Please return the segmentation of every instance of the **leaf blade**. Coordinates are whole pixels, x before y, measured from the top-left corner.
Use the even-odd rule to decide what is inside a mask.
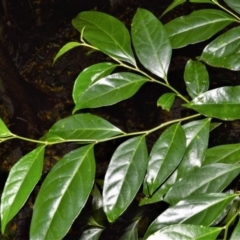
[[[32,240],[43,239],[62,239],[69,229],[73,222],[84,206],[87,200],[93,186],[95,174],[95,163],[93,151],[93,145],[87,145],[72,151],[64,156],[52,169],[44,181],[36,200],[30,229],[30,237]]]
[[[66,118],[58,121],[50,128],[48,132],[43,139],[50,140],[54,136],[61,139],[77,139],[82,140],[87,142],[93,140],[98,140],[114,136],[123,133],[122,131],[107,121],[101,118],[91,114],[88,113],[84,114],[76,114]]]
[[[172,51],[169,39],[168,40],[167,34],[161,22],[150,12],[144,9],[139,8],[134,16],[132,24],[132,36],[133,44],[136,54],[142,65],[156,75],[164,79],[166,79],[168,68],[170,63],[171,55]]]
[[[7,224],[18,212],[27,200],[30,194],[40,178],[42,173],[43,163],[43,159],[45,146],[40,146],[24,156],[12,167],[5,185],[1,198],[1,223],[2,233],[4,233]]]
[[[192,44],[203,41],[208,39],[225,27],[236,20],[235,18],[224,12],[220,10],[210,9],[204,9],[202,10],[198,10],[193,12],[189,15],[180,17],[173,20],[164,25],[165,27],[171,42],[172,48],[180,48],[190,44]]]
[[[145,140],[145,136],[140,136],[129,139],[119,146],[113,155],[105,176],[103,190],[103,198],[104,210],[106,214],[109,221],[112,222],[116,220],[125,210],[129,205],[135,196],[143,181],[147,166],[147,149]]]
[[[93,11],[88,11],[79,13],[72,21],[73,26],[80,32],[83,31],[83,35],[86,40],[91,44],[106,54],[116,58],[120,60],[125,61],[133,65],[136,64],[133,53],[131,47],[130,36],[128,31],[126,27],[117,19],[105,13]]]
[[[77,100],[76,107],[75,105],[74,111],[85,108],[95,108],[99,107],[112,105],[116,103],[126,99],[134,95],[143,84],[149,80],[147,78],[133,73],[122,72],[120,73],[116,73],[103,78],[99,80],[93,84],[85,91],[83,93]]]
[[[197,97],[187,104],[183,104],[183,106],[190,108],[208,117],[212,117],[217,118],[224,120],[232,120],[239,119],[240,117],[240,96],[239,94],[240,90],[240,86],[237,86],[233,87],[222,87],[211,90],[201,94]]]
[[[172,205],[185,198],[195,193],[221,192],[224,188],[228,186],[233,179],[239,174],[240,170],[240,164],[226,164],[217,163],[204,166],[191,172],[185,177],[176,182],[170,189],[166,195],[164,200],[168,202]]]

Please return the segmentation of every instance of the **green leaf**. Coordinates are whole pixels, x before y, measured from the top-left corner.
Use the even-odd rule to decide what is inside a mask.
[[[184,176],[188,173],[200,167],[201,167],[204,157],[205,152],[208,146],[209,132],[210,123],[211,119],[201,119],[203,120],[198,120],[190,122],[182,126],[185,132],[186,138],[186,145],[187,147],[185,153],[181,162],[177,170],[178,172],[178,178],[180,178]]]
[[[111,73],[118,65],[119,64],[108,63],[110,62],[103,62],[105,63],[101,63],[95,64],[83,70],[78,76],[74,84],[73,91],[72,96],[73,94],[73,99],[75,104],[77,103],[80,96],[89,86],[98,80],[105,77]]]
[[[212,224],[215,220],[215,219],[219,217],[224,210],[236,196],[236,194],[214,193],[202,193],[200,194],[195,194],[186,198],[186,199],[182,200],[175,205],[169,208],[162,213],[152,222],[147,231],[144,237],[146,238],[155,232],[162,229],[167,226],[175,224],[188,224],[203,225],[208,226]]]
[[[0,117],[0,138],[3,138],[8,137],[13,135],[9,130],[5,124]]]
[[[105,229],[99,228],[91,228],[86,230],[82,233],[82,234],[79,240],[98,240],[101,234],[104,230]]]
[[[240,218],[238,221],[238,224],[236,225],[230,238],[230,240],[235,240],[240,239]]]
[[[165,196],[164,201],[168,202],[169,204],[173,205],[185,198],[195,193],[203,193],[220,192],[228,186],[231,182],[240,172],[240,164],[228,164],[216,163],[214,164],[206,165],[191,172],[181,179],[174,184]]]
[[[163,110],[165,110],[169,111],[171,108],[174,102],[175,98],[176,95],[173,93],[166,93],[162,95],[157,101],[157,106],[161,106]]]
[[[39,180],[42,174],[43,161],[45,146],[40,146],[21,158],[11,169],[4,188],[1,198],[1,228],[3,234],[7,224],[19,211],[27,200],[33,189]]]
[[[165,25],[167,32],[171,42],[172,48],[180,48],[190,44],[192,44],[206,40],[210,38],[231,23],[237,21],[234,17],[220,10],[210,9],[204,9],[202,10],[198,10],[193,12],[189,15],[176,18]]]
[[[113,222],[122,214],[132,201],[140,187],[143,181],[146,172],[148,161],[148,156],[146,144],[144,136],[138,136],[130,139],[121,144],[116,150],[113,155],[110,163],[107,170],[105,177],[103,189],[103,196],[104,210],[110,223]]]
[[[74,19],[72,21],[73,26],[80,32],[84,31],[83,32],[83,37],[92,45],[97,48],[104,53],[110,56],[129,63],[133,65],[136,64],[133,53],[131,47],[130,35],[127,29],[122,22],[115,18],[105,13],[94,11],[85,11],[87,12],[82,12]]]
[[[116,103],[126,99],[134,95],[143,84],[149,80],[147,78],[133,73],[123,72],[121,73],[116,73],[103,78],[99,80],[93,84],[85,91],[80,96],[77,100],[76,105],[74,111],[85,108],[95,108],[99,107],[112,105]]]
[[[52,169],[43,182],[35,203],[34,208],[30,231],[30,236],[31,240],[46,239],[63,239],[75,219],[81,211],[85,204],[88,198],[93,186],[95,175],[95,161],[93,151],[93,145],[88,145],[72,151],[64,156]]]
[[[139,220],[136,221],[131,224],[124,230],[124,234],[121,236],[119,240],[138,240],[138,226]]]
[[[59,51],[55,57],[54,56],[53,64],[55,63],[57,59],[70,50],[76,47],[78,47],[82,45],[78,42],[70,42],[66,44],[59,50]]]
[[[173,0],[173,1],[162,14],[160,17],[161,18],[162,17],[167,13],[179,5],[187,1],[185,0]]]
[[[123,133],[122,131],[107,121],[101,118],[91,114],[88,113],[84,114],[76,114],[60,120],[55,123],[50,129],[48,133],[46,134],[44,139],[46,140],[50,139],[54,136],[63,140],[71,139],[75,139],[82,140],[87,142],[93,140],[98,140],[108,138]]]
[[[203,61],[212,66],[230,69],[231,70],[240,70],[240,62],[239,64],[240,58],[240,27],[236,27],[222,34],[206,46],[199,59]]]
[[[217,118],[224,120],[231,120],[240,119],[240,86],[237,86],[233,87],[222,87],[211,90],[201,94],[190,102],[186,104],[183,104],[183,106],[194,110],[208,117],[212,117]]]
[[[147,238],[147,240],[157,240],[161,239],[168,240],[178,239],[191,240],[204,240],[209,239],[213,240],[217,239],[217,237],[222,230],[222,228],[213,227],[209,227],[192,225],[180,224],[182,225],[175,225],[169,226],[155,233]]]
[[[233,10],[239,14],[240,14],[240,2],[237,0],[224,0],[225,3]]]
[[[186,140],[184,131],[179,123],[171,126],[164,131],[154,145],[150,154],[150,157],[148,165],[146,177],[144,183],[145,187],[143,188],[148,189],[150,196],[154,193],[157,189],[172,173],[176,169],[183,157],[186,147]]]
[[[239,157],[240,155],[240,143],[236,143],[238,144],[230,144],[222,145],[210,148],[206,150],[203,165],[206,165],[214,163],[227,163],[232,164],[236,163],[240,161]]]
[[[165,29],[161,22],[150,12],[144,9],[138,8],[138,9],[133,19],[132,26],[132,39],[134,48],[137,56],[143,66],[150,71],[161,78],[166,79],[167,77],[167,73],[171,58],[172,48],[171,50],[171,45],[169,40]]]
[[[209,86],[209,77],[208,72],[205,66],[201,62],[197,61],[189,60],[186,65],[185,68],[184,75],[184,79],[187,87],[187,91],[191,98],[195,98],[196,97],[202,93],[208,90]]]

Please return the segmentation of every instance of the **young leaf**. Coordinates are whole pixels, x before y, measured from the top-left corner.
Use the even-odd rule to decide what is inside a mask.
[[[146,232],[145,237],[147,237],[157,231],[162,229],[167,226],[175,224],[192,224],[210,226],[215,220],[215,219],[219,217],[224,210],[236,196],[236,194],[214,193],[202,193],[200,194],[195,194],[186,198],[186,199],[182,200],[175,205],[170,207],[158,216],[151,224]]]
[[[231,182],[240,172],[240,164],[227,164],[217,163],[204,166],[191,172],[187,175],[175,183],[168,192],[163,200],[172,205],[176,204],[176,203],[185,198],[195,193],[203,193],[220,192],[228,186]]]
[[[0,117],[0,138],[4,138],[7,137],[12,136],[12,134],[9,130],[5,124]]]
[[[171,58],[172,48],[171,50],[171,45],[169,40],[165,29],[161,22],[150,12],[144,9],[138,8],[138,9],[133,19],[132,26],[132,39],[134,48],[137,56],[144,67],[149,70],[156,75],[164,79],[166,79],[168,69]]]
[[[157,240],[161,239],[168,240],[179,239],[190,240],[194,239],[195,240],[204,240],[209,239],[213,240],[217,239],[217,237],[222,230],[222,228],[213,227],[209,227],[192,225],[180,224],[182,225],[175,225],[169,226],[161,230],[156,232],[152,235],[147,238],[147,240]]]
[[[37,197],[34,208],[30,231],[30,236],[31,240],[46,239],[62,239],[68,231],[75,219],[81,211],[85,204],[88,198],[93,186],[95,175],[95,161],[93,151],[93,145],[88,145],[72,151],[64,156],[52,169],[44,181]]]
[[[185,136],[184,131],[179,123],[171,126],[164,131],[154,145],[150,154],[150,157],[148,165],[146,177],[144,183],[146,189],[147,187],[150,197],[157,189],[172,173],[176,169],[183,157],[186,147],[186,140]]]
[[[163,110],[165,110],[169,111],[172,106],[174,102],[175,98],[176,95],[173,93],[166,93],[162,95],[157,101],[157,106],[161,106]]]
[[[99,80],[93,84],[85,91],[80,96],[77,100],[76,105],[74,109],[74,112],[80,109],[87,108],[95,108],[99,107],[112,105],[116,103],[126,99],[134,95],[143,84],[149,80],[145,77],[133,73],[123,72],[120,73],[116,73],[105,77]]]
[[[172,48],[180,48],[190,44],[192,44],[206,40],[210,38],[215,34],[224,28],[228,25],[237,20],[230,15],[220,10],[210,9],[204,9],[202,10],[198,10],[193,12],[189,15],[176,18],[165,25],[165,27],[171,42]]]
[[[55,63],[57,59],[70,50],[76,47],[78,47],[82,45],[78,42],[70,42],[66,44],[59,50],[59,51],[55,57],[54,56],[53,64]]]
[[[240,143],[236,143],[238,144],[230,144],[222,145],[214,147],[207,149],[205,153],[205,157],[203,163],[203,165],[206,165],[214,163],[225,163],[232,164],[236,163],[240,161],[239,157],[240,155]]]
[[[84,231],[83,232],[79,240],[98,240],[101,234],[104,230],[105,229],[99,228],[92,228],[88,229]]]
[[[240,119],[240,86],[236,86],[234,87],[222,87],[211,90],[201,94],[190,102],[182,105],[186,107],[195,110],[198,112],[208,117],[212,117],[217,118],[224,120],[231,120]]]
[[[43,163],[43,159],[45,146],[40,146],[21,158],[11,169],[4,188],[1,198],[1,230],[3,234],[7,224],[18,212],[22,207],[27,200],[30,194],[40,178],[42,173]]]
[[[237,0],[224,0],[225,3],[233,10],[239,14],[240,14],[240,2]]]
[[[186,138],[186,143],[187,147],[185,153],[181,162],[177,170],[178,172],[178,178],[180,178],[184,176],[195,169],[201,167],[204,157],[205,152],[208,146],[209,132],[210,123],[211,119],[201,119],[203,120],[198,120],[190,122],[182,126],[185,132]]]
[[[138,240],[138,226],[139,220],[136,221],[131,224],[125,229],[124,233],[120,238],[119,240]]]
[[[129,63],[133,65],[136,64],[133,53],[131,47],[130,35],[126,27],[117,19],[105,13],[94,11],[87,11],[79,13],[77,16],[72,22],[73,26],[80,32],[84,31],[83,32],[83,37],[92,45],[97,48],[104,53],[110,56]]]
[[[130,139],[121,144],[117,149],[113,155],[105,176],[103,190],[103,198],[104,210],[106,214],[109,221],[113,222],[122,214],[132,201],[140,187],[144,178],[145,173],[147,168],[148,161],[148,157],[146,144],[144,136],[138,136]]]
[[[162,17],[167,13],[179,5],[187,1],[185,0],[173,0],[173,1],[162,14],[160,17]]]
[[[205,66],[201,62],[197,61],[189,60],[186,65],[185,67],[184,76],[184,80],[186,84],[188,94],[192,97],[190,98],[194,98],[196,97],[202,93],[208,90],[209,86],[209,77],[208,72]]]
[[[199,59],[203,61],[212,66],[230,69],[231,70],[240,70],[240,52],[239,54],[240,48],[240,27],[236,27],[222,34],[206,46]]]
[[[238,221],[238,224],[236,225],[230,238],[230,240],[235,240],[240,239],[240,218]]]
[[[98,80],[105,77],[111,73],[118,65],[119,64],[108,63],[110,62],[103,62],[105,63],[101,63],[95,64],[83,70],[78,76],[74,84],[73,90],[73,94],[72,92],[74,103],[76,104],[81,94],[92,84]]]
[[[51,139],[54,136],[58,138],[65,139],[76,139],[88,141],[94,140],[98,140],[111,137],[119,134],[124,133],[122,131],[107,121],[101,118],[91,114],[87,113],[85,114],[76,114],[66,118],[58,121],[51,127],[49,131],[44,137],[45,140]]]

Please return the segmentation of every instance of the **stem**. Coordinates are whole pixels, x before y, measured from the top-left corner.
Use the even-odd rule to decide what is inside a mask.
[[[239,214],[239,211],[237,211],[232,217],[226,225],[224,226],[225,230],[224,232],[224,236],[223,240],[227,240],[228,234],[228,229],[231,224],[236,218]]]
[[[4,141],[12,139],[19,139],[25,141],[31,142],[39,144],[48,145],[55,145],[55,144],[71,142],[72,143],[74,142],[88,144],[86,143],[91,143],[96,144],[102,142],[104,142],[117,139],[124,137],[128,137],[132,136],[143,135],[143,134],[147,135],[158,130],[174,123],[179,122],[186,121],[201,116],[201,114],[195,114],[190,116],[178,119],[175,119],[159,125],[159,126],[153,128],[146,131],[142,131],[130,133],[123,133],[122,135],[118,135],[113,137],[108,138],[99,140],[97,139],[60,139],[56,141],[50,142],[46,141],[36,140],[20,136],[13,134],[12,137],[7,138],[3,140]],[[2,138],[1,141],[2,142]]]
[[[217,0],[212,0],[212,2],[225,11],[234,17],[239,21],[237,22],[240,22],[240,18],[235,14],[220,4],[219,3]]]

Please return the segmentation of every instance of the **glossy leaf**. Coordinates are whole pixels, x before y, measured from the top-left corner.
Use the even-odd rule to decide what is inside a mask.
[[[157,106],[161,106],[163,110],[165,110],[169,111],[171,108],[174,102],[175,98],[176,95],[173,93],[166,93],[162,95],[157,101]]]
[[[7,224],[19,211],[27,200],[29,196],[39,180],[42,174],[43,161],[45,146],[40,146],[21,158],[11,169],[4,188],[1,198],[1,228],[3,234]]]
[[[173,0],[173,1],[162,14],[161,17],[163,16],[170,11],[179,5],[187,1],[185,0]]]
[[[202,93],[208,90],[209,86],[209,77],[208,72],[205,66],[201,62],[197,61],[189,60],[186,65],[185,68],[184,74],[184,78],[187,89],[188,94],[192,97],[190,98],[194,98],[196,97]]]
[[[205,9],[199,10],[193,12],[189,15],[176,18],[165,25],[167,32],[171,42],[172,48],[180,48],[190,44],[192,44],[206,40],[210,38],[215,34],[236,20],[235,18],[228,14],[220,10],[210,9]]]
[[[161,78],[166,79],[168,68],[170,63],[172,50],[171,45],[169,40],[165,29],[161,22],[150,12],[144,9],[138,8],[138,9],[133,19],[132,26],[132,39],[134,48],[137,56],[143,66],[150,71]]]
[[[49,131],[45,136],[46,140],[50,139],[54,136],[64,139],[77,139],[85,141],[98,140],[111,137],[119,134],[124,133],[122,131],[104,119],[94,115],[88,113],[84,114],[76,114],[66,118],[58,121],[51,127]]]
[[[93,84],[85,91],[82,94],[77,100],[76,105],[74,111],[85,108],[95,108],[99,107],[112,105],[125,99],[129,98],[134,95],[143,84],[149,80],[147,78],[133,73],[123,72],[121,73],[116,73],[103,78],[99,80]]]
[[[68,231],[75,219],[81,211],[85,204],[88,198],[93,186],[95,175],[95,161],[93,151],[93,145],[88,145],[72,151],[64,156],[52,169],[43,182],[35,203],[34,208],[30,231],[30,236],[31,240],[46,239],[62,239]]]
[[[181,179],[174,184],[165,196],[164,201],[168,202],[169,204],[173,205],[185,198],[195,193],[203,193],[220,192],[228,186],[231,182],[240,172],[240,164],[228,164],[216,163],[214,164],[206,165],[191,172]]]
[[[240,14],[240,2],[237,0],[224,0],[225,3],[233,10],[239,14]]]
[[[186,107],[194,110],[208,117],[212,117],[217,118],[224,120],[231,120],[240,119],[240,86],[237,86],[233,87],[222,87],[211,90],[201,94],[197,97],[187,104],[182,105]]]
[[[84,231],[83,232],[79,240],[98,240],[101,234],[104,230],[105,229],[99,228],[92,228],[88,229]]]
[[[97,48],[104,53],[108,55],[118,59],[122,61],[125,61],[135,66],[135,61],[131,46],[130,36],[128,31],[124,24],[117,19],[105,13],[94,11],[87,11],[85,12],[81,12],[72,22],[73,26],[80,32],[84,31],[83,32],[83,37],[92,45]]]
[[[143,181],[147,167],[148,161],[147,149],[144,135],[130,139],[121,144],[116,150],[113,155],[105,176],[103,190],[103,198],[104,210],[110,223],[113,222],[122,214],[132,201],[140,187]]]
[[[136,221],[131,224],[124,230],[124,234],[121,236],[119,240],[138,240],[138,226],[139,220]]]
[[[7,137],[12,136],[12,134],[9,130],[5,124],[0,117],[0,137],[3,138]]]
[[[239,162],[240,162],[239,155],[240,157],[240,144],[238,143],[236,144],[230,144],[222,145],[210,148],[206,150],[203,165],[206,165],[214,163],[224,163],[233,164]]]
[[[235,240],[240,239],[240,218],[238,221],[238,224],[236,225],[230,238],[230,240]]]
[[[155,232],[162,229],[167,226],[177,224],[191,224],[208,226],[212,224],[236,196],[236,194],[214,193],[200,193],[202,194],[197,194],[190,196],[183,200],[182,200],[175,205],[170,207],[158,216],[152,223],[149,227],[144,237],[146,238]]]
[[[73,95],[73,99],[75,104],[77,103],[80,96],[89,86],[98,80],[107,76],[112,73],[112,72],[118,65],[119,64],[108,63],[110,62],[105,62],[103,63],[98,63],[91,66],[83,70],[78,76],[74,84],[72,95]]]
[[[168,240],[179,239],[190,240],[194,239],[195,240],[204,240],[209,239],[213,240],[217,239],[217,237],[222,230],[222,228],[213,227],[209,227],[192,225],[180,224],[182,225],[175,225],[169,226],[155,233],[147,238],[147,240],[157,240],[161,239]]]
[[[240,27],[236,27],[222,34],[206,46],[199,59],[203,61],[212,66],[230,69],[231,70],[240,70],[240,52],[239,54],[240,48]]]
[[[157,189],[172,173],[176,169],[183,157],[186,147],[186,140],[184,131],[179,123],[171,126],[164,131],[154,145],[150,154],[150,157],[148,165],[146,177],[144,183],[149,192],[150,196],[154,193]]]
[[[186,145],[187,147],[185,153],[181,162],[177,170],[178,172],[178,178],[180,178],[184,176],[188,173],[200,167],[201,167],[204,157],[205,152],[208,146],[209,133],[210,121],[212,119],[204,119],[200,120],[192,121],[182,126],[185,132],[186,138]]]
[[[55,57],[54,56],[53,64],[55,63],[57,59],[70,50],[76,47],[78,47],[82,45],[78,42],[69,42],[63,46],[59,51]]]

